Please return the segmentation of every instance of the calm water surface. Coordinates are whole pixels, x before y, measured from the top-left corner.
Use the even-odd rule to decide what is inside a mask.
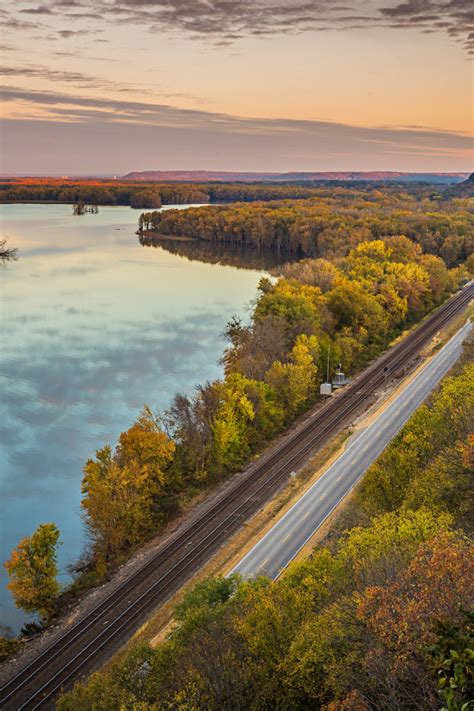
[[[2,236],[19,249],[19,260],[0,269],[2,343],[0,355],[0,414],[1,560],[5,560],[20,538],[33,532],[39,524],[54,521],[61,530],[60,562],[63,582],[67,580],[65,565],[80,554],[84,542],[79,503],[83,463],[102,445],[115,442],[118,434],[130,425],[145,401],[154,408],[167,407],[176,391],[191,392],[196,384],[221,375],[217,361],[223,349],[222,329],[233,314],[246,315],[262,271],[196,262],[164,250],[141,247],[134,233],[139,212],[126,207],[101,207],[98,215],[73,216],[70,205],[2,205]],[[5,572],[2,566],[0,623],[17,631],[27,617],[15,608],[5,586]]]

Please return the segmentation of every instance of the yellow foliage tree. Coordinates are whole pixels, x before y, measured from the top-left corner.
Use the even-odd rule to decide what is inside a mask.
[[[130,429],[120,435],[119,443],[114,454],[109,446],[97,451],[95,460],[89,459],[84,467],[82,486],[83,499],[81,503],[85,520],[97,552],[107,560],[113,557],[126,546],[134,546],[152,533],[163,517],[159,500],[169,484],[168,466],[172,459],[175,447],[172,441],[159,427],[149,408],[145,407],[137,420]]]
[[[32,535],[22,539],[17,547],[12,551],[10,559],[4,564],[9,576],[10,581],[7,586],[14,598],[16,606],[28,612],[38,612],[45,622],[49,619],[54,608],[55,601],[60,591],[60,587],[57,578],[57,548],[60,532],[54,523],[40,525]]]
[[[318,373],[317,362],[320,353],[318,339],[314,336],[308,336],[304,334],[297,337],[295,344],[290,354],[290,362],[284,363],[276,360],[267,372],[265,379],[267,383],[275,389],[288,417],[292,417],[303,409],[316,395],[317,377]]]

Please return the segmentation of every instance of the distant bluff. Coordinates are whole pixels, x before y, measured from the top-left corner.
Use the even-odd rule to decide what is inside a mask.
[[[443,195],[448,198],[454,197],[463,198],[474,198],[474,173],[471,173],[467,179],[460,183],[456,185],[452,185],[443,191]]]

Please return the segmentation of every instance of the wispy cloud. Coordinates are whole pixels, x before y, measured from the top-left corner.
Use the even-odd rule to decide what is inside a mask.
[[[142,94],[146,85],[140,82],[128,83],[105,79],[88,73],[56,69],[44,65],[28,66],[5,66],[0,66],[0,76],[18,79],[38,79],[54,83],[62,83],[70,87],[92,90],[105,90],[109,92],[123,94]],[[205,104],[205,100],[190,93],[174,91],[155,85],[153,89],[154,93],[168,99],[186,99],[191,100],[198,104]],[[31,98],[27,99],[31,103],[42,103],[41,96],[47,97],[47,92],[44,94],[32,91],[29,94]],[[73,96],[65,97],[63,102],[69,103],[76,100]],[[76,53],[62,53],[57,54],[76,57]],[[46,97],[43,102],[49,103]]]
[[[431,31],[444,30],[454,39],[460,42],[465,47],[469,54],[474,54],[474,6],[471,0],[408,0],[391,7],[381,7],[379,11],[380,15],[390,20],[389,27],[400,28],[406,28],[415,27]]]
[[[25,139],[32,124],[28,117],[35,120],[35,155],[40,159],[41,149],[50,143],[67,151],[67,146],[81,146],[94,162],[97,155],[107,165],[114,150],[120,169],[139,164],[179,165],[191,159],[196,166],[222,167],[222,161],[246,170],[246,165],[280,169],[276,159],[286,166],[312,163],[312,170],[322,163],[334,169],[337,164],[342,170],[363,159],[371,169],[381,165],[394,155],[404,156],[412,159],[442,159],[442,165],[467,165],[472,144],[470,137],[462,133],[423,127],[377,126],[355,126],[350,124],[316,120],[295,120],[283,118],[249,118],[203,110],[178,108],[171,105],[101,98],[86,98],[55,92],[27,91],[13,87],[5,87],[0,94],[4,102],[21,102],[21,110],[5,123],[5,137],[11,137],[11,144],[27,151],[32,138]]]
[[[404,53],[407,29],[422,33],[443,33],[471,53],[474,40],[472,0],[351,0],[338,4],[327,0],[101,0],[100,9],[95,0],[19,0],[0,12],[0,20],[12,29],[24,30],[25,41],[3,71],[8,86],[3,93],[8,121],[5,131],[16,151],[22,140],[39,163],[44,145],[51,145],[50,154],[71,145],[79,160],[77,145],[94,147],[99,154],[107,144],[114,160],[126,162],[125,171],[142,166],[162,167],[161,158],[169,154],[168,167],[202,167],[286,170],[308,165],[311,170],[323,164],[329,169],[376,168],[435,167],[414,162],[416,157],[447,157],[436,166],[465,170],[471,139],[464,133],[418,125],[439,122],[445,128],[467,125],[460,80],[450,93],[451,114],[424,106],[421,98],[404,109],[403,98],[422,94],[420,73],[410,76],[413,52]],[[221,48],[248,38],[269,38],[306,32],[321,33],[334,32],[330,44],[338,54],[334,89],[315,76],[316,93],[310,95],[311,75],[291,88],[296,100],[288,109],[294,115],[326,115],[342,121],[292,120],[285,118],[242,118],[237,113],[267,114],[265,95],[274,91],[272,81],[259,98],[258,87],[266,67],[258,65],[262,57],[262,44],[242,44],[249,58],[242,75],[250,90],[243,102],[241,86],[231,94],[238,70],[232,52],[203,52],[202,69],[195,45],[188,50],[179,42],[179,59],[167,59],[165,43],[154,52],[158,37],[178,36]],[[384,48],[379,39],[404,29],[400,50],[400,77],[394,75],[394,110],[380,103],[380,96],[390,96],[390,87],[381,85],[377,58]],[[355,65],[344,70],[353,48],[344,33],[360,30],[359,40],[369,28],[378,28],[376,39]],[[356,67],[367,60],[367,77],[356,75],[362,92],[355,100],[350,90],[343,96]],[[433,103],[437,91],[436,64],[432,54],[427,99]],[[466,63],[458,51],[451,53],[449,67],[443,66],[443,76],[459,67],[467,73]],[[291,57],[280,56],[272,66],[273,78],[293,66]],[[332,68],[327,42],[315,43],[316,54]],[[229,83],[224,64],[213,74],[212,61],[216,55],[228,61]],[[103,58],[95,56],[102,40],[111,42]],[[206,99],[192,95],[193,90],[208,94],[213,111],[206,111]],[[281,104],[276,102],[267,111],[282,116]],[[133,158],[136,145],[144,159],[137,165]],[[103,68],[102,60],[118,63],[108,72]],[[397,155],[408,157],[403,166],[391,157]],[[352,105],[355,101],[354,122],[366,125],[351,125]],[[9,46],[14,46],[17,34],[10,32]],[[410,125],[379,125],[393,116],[393,123]],[[367,107],[359,107],[367,88]],[[154,151],[146,161],[147,141]],[[255,77],[247,74],[256,61]],[[224,105],[228,114],[214,110]],[[336,156],[346,163],[333,164]],[[391,43],[386,54],[393,58]]]
[[[44,5],[39,6],[26,8],[19,11],[23,14],[36,15],[51,15],[56,14],[50,6]]]
[[[73,17],[77,20],[94,19],[97,24],[136,24],[145,26],[150,32],[165,31],[194,38],[204,38],[219,46],[231,44],[245,37],[266,38],[276,35],[316,31],[364,29],[371,26],[398,29],[416,29],[423,32],[447,32],[450,37],[464,46],[469,53],[473,52],[474,11],[471,0],[409,0],[389,5],[385,0],[351,2],[347,4],[336,5],[329,0],[295,0],[289,3],[282,0],[104,0],[100,5],[100,12],[95,0],[51,0],[51,2],[24,8],[19,12],[29,15],[57,15],[66,19]],[[91,32],[95,29],[90,26],[83,31]]]
[[[42,23],[25,20],[20,14],[19,18],[9,14],[2,14],[0,17],[0,26],[6,31],[17,31],[26,32],[26,31],[47,30],[46,26]]]
[[[82,97],[59,92],[27,90],[7,86],[0,89],[0,96],[5,103],[19,101],[50,110],[53,118],[83,121],[87,120],[87,116],[100,114],[103,119],[113,123],[126,121],[146,125],[167,125],[188,127],[194,124],[220,127],[226,130],[246,132],[270,131],[278,133],[282,131],[311,132],[317,127],[330,127],[334,130],[346,129],[349,124],[317,120],[301,120],[281,118],[247,118],[229,114],[195,109],[180,108],[167,104],[104,98]],[[386,132],[391,136],[404,137],[407,141],[411,136],[417,141],[424,137],[451,140],[460,148],[470,146],[472,140],[470,135],[423,126],[381,126],[376,128],[350,127],[362,137],[368,132],[372,135],[374,131],[383,138]],[[70,72],[57,72],[58,76],[70,77]],[[78,80],[83,80],[85,75],[77,74]]]

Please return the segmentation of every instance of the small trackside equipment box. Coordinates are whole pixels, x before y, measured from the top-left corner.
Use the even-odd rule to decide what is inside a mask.
[[[332,387],[331,383],[321,383],[320,388],[320,394],[324,396],[330,396],[332,393]]]

